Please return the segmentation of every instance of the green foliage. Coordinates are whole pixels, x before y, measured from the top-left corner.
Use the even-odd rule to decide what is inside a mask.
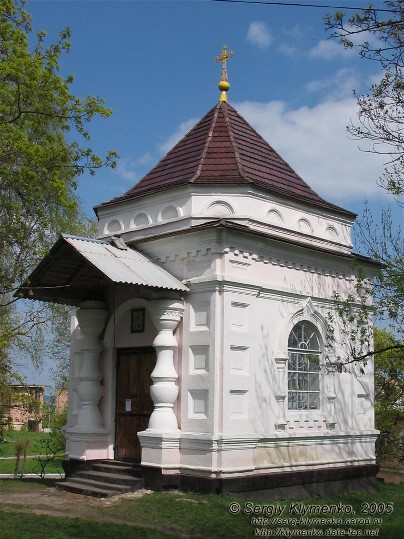
[[[377,316],[381,319],[387,320],[393,332],[399,335],[403,335],[404,331],[404,246],[402,230],[400,226],[395,226],[392,218],[391,211],[387,210],[382,213],[381,221],[377,223],[366,204],[364,212],[356,228],[356,239],[362,249],[371,257],[384,265],[375,280],[372,292],[377,308]]]
[[[403,206],[400,198],[404,193],[404,113],[403,109],[404,97],[404,0],[385,0],[385,6],[389,11],[382,12],[370,7],[357,12],[349,18],[342,11],[326,17],[325,23],[332,36],[340,40],[343,46],[357,49],[361,57],[375,63],[383,71],[379,81],[372,85],[368,93],[357,96],[358,108],[358,119],[348,126],[348,131],[354,138],[366,140],[372,144],[367,151],[386,155],[387,165],[380,182],[381,186],[396,198],[398,205]],[[401,227],[393,224],[390,211],[383,211],[381,222],[376,222],[366,206],[364,214],[357,228],[357,241],[367,254],[385,265],[376,281],[374,293],[378,308],[379,315],[390,320],[392,329],[399,335],[403,335],[404,327],[403,309],[404,299],[404,245]]]
[[[325,23],[332,37],[339,39],[343,46],[357,50],[362,58],[375,63],[382,73],[379,81],[372,85],[368,93],[357,95],[358,111],[358,118],[349,125],[347,129],[354,138],[370,142],[370,149],[365,151],[386,155],[387,164],[384,174],[380,180],[380,185],[390,194],[394,196],[399,207],[403,206],[400,198],[404,193],[404,39],[404,0],[385,0],[386,11],[382,11],[369,7],[359,11],[349,17],[340,11],[326,17]],[[395,343],[389,346],[394,350],[403,345],[402,338],[404,331],[404,245],[402,228],[393,221],[391,212],[383,209],[381,219],[375,220],[367,205],[362,217],[356,227],[356,244],[367,255],[383,265],[374,283],[371,293],[374,299],[376,316],[380,319],[388,320],[391,329],[396,336]],[[362,345],[366,342],[363,334],[357,337],[350,335]],[[358,352],[353,349],[354,355],[358,356]],[[347,304],[346,316],[350,308]]]
[[[401,435],[402,427],[401,423],[404,419],[404,348],[392,348],[396,342],[394,338],[389,332],[375,328],[374,335],[376,349],[385,351],[375,355],[375,411],[376,427],[380,432],[376,445],[376,453],[378,461],[394,461],[398,462],[404,460],[404,447]]]
[[[65,426],[67,418],[67,409],[65,411],[59,414],[55,414],[52,419],[50,425],[51,430],[48,436],[38,441],[35,448],[38,454],[35,458],[39,469],[39,474],[41,478],[45,477],[47,467],[55,458],[57,456],[64,453],[65,447],[65,436],[62,428]]]
[[[333,349],[336,344],[340,352],[334,359],[334,365],[339,373],[349,369],[349,365],[356,363],[360,364],[359,368],[363,370],[373,353],[372,342],[372,327],[371,320],[374,310],[371,304],[371,293],[372,289],[370,280],[364,276],[363,271],[358,267],[355,284],[353,292],[349,293],[346,297],[342,298],[339,293],[334,292],[333,299],[335,302],[335,309],[328,312],[327,319],[328,319],[326,341],[328,350]]]
[[[404,94],[404,42],[403,38],[404,28],[404,0],[386,0],[385,5],[390,11],[384,12],[368,7],[348,18],[342,11],[328,16],[325,20],[326,27],[331,31],[333,37],[339,38],[345,48],[357,48],[361,57],[378,63],[383,71],[381,79],[373,85],[368,93],[358,97],[359,113],[357,122],[353,122],[348,128],[350,133],[357,139],[364,139],[372,143],[370,151],[386,155],[389,160],[380,184],[389,192],[396,196],[404,194],[404,116],[403,112]]]
[[[87,127],[94,117],[107,118],[111,113],[102,99],[93,96],[78,98],[71,93],[72,75],[64,77],[60,74],[60,58],[70,50],[70,32],[68,28],[62,31],[56,43],[46,44],[46,32],[33,33],[31,17],[24,9],[24,2],[17,0],[3,0],[0,4],[0,399],[5,386],[18,381],[12,362],[12,351],[17,348],[40,361],[43,349],[44,324],[50,324],[55,314],[47,306],[27,305],[16,309],[13,293],[18,285],[45,254],[61,231],[78,234],[92,226],[84,216],[75,192],[79,176],[87,170],[91,175],[101,166],[115,166],[116,152],[110,152],[104,157],[97,156],[88,146],[90,137]],[[4,423],[0,416],[0,430]]]

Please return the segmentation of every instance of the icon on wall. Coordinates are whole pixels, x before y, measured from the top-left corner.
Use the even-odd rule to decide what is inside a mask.
[[[131,314],[131,333],[139,333],[144,332],[145,326],[145,309],[143,308],[139,308],[137,309],[132,309]]]

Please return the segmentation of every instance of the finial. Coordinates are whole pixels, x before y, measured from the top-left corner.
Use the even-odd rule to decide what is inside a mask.
[[[227,60],[231,58],[235,53],[227,50],[227,45],[223,45],[221,54],[215,58],[216,62],[222,62],[222,68],[221,79],[218,85],[219,90],[221,91],[220,100],[227,102],[227,96],[226,92],[229,90],[230,86],[229,81],[228,83],[226,64]]]

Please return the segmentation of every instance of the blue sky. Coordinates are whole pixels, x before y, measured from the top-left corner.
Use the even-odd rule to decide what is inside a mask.
[[[131,187],[204,115],[218,102],[221,67],[213,60],[225,42],[235,55],[227,64],[230,84],[229,101],[319,194],[328,200],[360,214],[366,198],[375,211],[390,200],[376,183],[383,170],[383,158],[362,151],[367,145],[349,139],[345,127],[356,115],[357,109],[353,91],[364,93],[380,75],[377,64],[360,59],[356,51],[347,51],[330,39],[324,28],[323,16],[336,10],[203,1],[136,1],[28,0],[26,7],[33,17],[33,28],[47,30],[49,42],[57,40],[58,32],[67,26],[71,29],[72,51],[61,58],[61,73],[74,75],[73,91],[77,96],[96,95],[104,98],[114,114],[108,119],[95,121],[91,126],[91,147],[101,154],[112,148],[120,154],[119,166],[115,171],[101,170],[93,177],[86,175],[80,179],[79,192],[85,209],[91,216],[93,206],[121,194]],[[316,4],[366,6],[369,0],[323,1]],[[46,374],[33,374],[29,381],[46,382]],[[383,2],[375,0],[374,6],[384,7]],[[402,213],[395,216],[402,222]]]
[[[353,90],[366,91],[379,74],[377,65],[359,58],[356,51],[346,51],[335,42],[329,40],[323,24],[324,14],[334,10],[326,9],[200,1],[56,1],[27,1],[27,9],[32,14],[34,29],[46,29],[50,41],[55,41],[60,30],[68,25],[72,30],[72,50],[61,59],[62,72],[74,74],[73,92],[78,96],[95,95],[103,97],[114,113],[110,119],[93,121],[91,146],[101,154],[111,148],[120,153],[120,163],[116,171],[102,170],[94,178],[82,176],[79,192],[88,213],[92,215],[92,207],[122,193],[136,183],[192,125],[214,106],[220,96],[216,86],[220,78],[220,65],[213,60],[225,42],[236,55],[227,63],[230,83],[229,101],[268,141],[311,186],[327,199],[360,213],[364,199],[378,202],[384,193],[376,185],[383,168],[383,159],[359,150],[357,141],[349,140],[345,127],[357,113]],[[365,6],[368,0],[326,3]],[[380,0],[374,5],[385,6]]]

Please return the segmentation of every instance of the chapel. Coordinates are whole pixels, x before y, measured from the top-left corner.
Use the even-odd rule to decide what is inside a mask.
[[[369,280],[376,274],[377,265],[352,251],[351,229],[356,215],[321,198],[227,101],[228,83],[225,61],[232,55],[225,46],[219,58],[222,63],[219,102],[134,187],[95,208],[98,220],[98,239],[62,235],[19,292],[31,299],[66,304],[72,307],[68,421],[66,427],[66,468],[67,476],[101,461],[138,463],[147,489],[177,488],[214,492],[273,495],[330,493],[350,488],[372,489],[376,482],[373,372],[371,360],[364,371],[354,367],[339,373],[336,368],[344,336],[336,322],[330,342],[329,320],[337,320],[337,304],[354,292],[358,265]]]

